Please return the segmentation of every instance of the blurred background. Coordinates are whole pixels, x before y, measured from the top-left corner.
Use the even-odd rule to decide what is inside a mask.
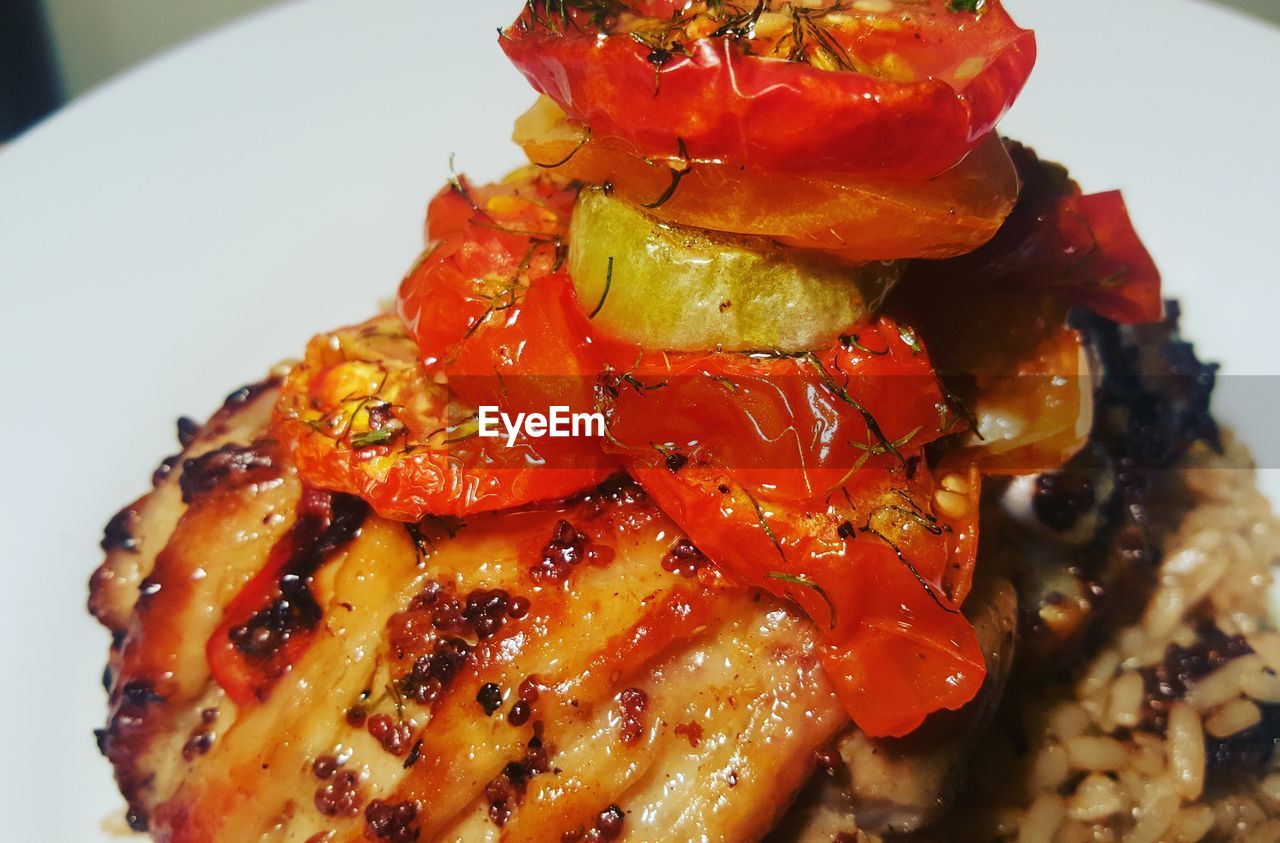
[[[12,137],[45,114],[145,59],[248,13],[283,2],[279,0],[0,0],[0,143]]]
[[[11,138],[52,110],[134,65],[171,47],[248,13],[289,0],[0,0],[0,142]],[[1219,3],[1280,23],[1280,0],[1199,0]],[[477,2],[517,6],[516,0],[467,0]],[[1054,0],[1007,0],[1010,7],[1025,2],[1050,2]]]

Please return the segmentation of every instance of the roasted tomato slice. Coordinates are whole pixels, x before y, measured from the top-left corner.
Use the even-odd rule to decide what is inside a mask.
[[[401,285],[397,307],[411,335],[421,348],[425,365],[436,373],[455,363],[462,343],[482,328],[500,323],[504,314],[520,299],[532,279],[557,274],[563,265],[562,242],[577,193],[561,180],[530,168],[514,173],[502,182],[476,187],[459,176],[434,197],[428,208],[426,235],[428,248]]]
[[[743,169],[727,163],[699,162],[684,169],[672,193],[672,170],[665,162],[637,156],[624,141],[592,134],[545,96],[516,123],[515,139],[532,161],[564,177],[598,185],[608,183],[617,195],[668,222],[739,234],[766,237],[792,247],[823,252],[849,263],[915,258],[944,258],[967,253],[990,241],[1011,211],[1019,191],[1015,169],[999,137],[991,133],[956,166],[936,178],[911,181],[771,173]]]
[[[319,488],[349,493],[366,500],[384,517],[412,521],[427,515],[463,515],[563,497],[601,482],[613,469],[601,456],[595,439],[519,439],[509,448],[505,440],[478,438],[474,408],[454,402],[449,387],[440,383],[418,359],[418,349],[394,315],[383,315],[361,325],[317,337],[309,344],[305,358],[288,373],[272,424],[273,434],[291,448],[303,480]]]
[[[1049,291],[1068,303],[1084,306],[1119,323],[1157,322],[1162,316],[1161,283],[1159,270],[1135,231],[1119,191],[1086,195],[1061,166],[1040,161],[1032,150],[1011,141],[1009,147],[1022,187],[1017,204],[1005,224],[988,244],[969,254],[948,260],[915,263],[904,278],[902,299],[933,296],[954,297],[1040,290]]]
[[[917,327],[928,337],[936,365],[950,388],[972,412],[975,432],[947,459],[978,462],[985,473],[1023,473],[1054,469],[1066,462],[1085,444],[1091,427],[1094,384],[1087,351],[1067,320],[1070,305],[1084,306],[1114,321],[1130,323],[1156,321],[1162,314],[1160,274],[1133,228],[1118,192],[1086,196],[1061,167],[1041,162],[1027,147],[1009,144],[1023,187],[1016,207],[994,240],[972,254],[943,261],[911,263],[888,310]]]
[[[543,411],[556,404],[581,412],[594,406],[594,380],[600,366],[592,348],[582,340],[585,327],[565,264],[564,236],[577,191],[561,179],[528,168],[497,184],[474,188],[459,178],[432,201],[428,214],[429,249],[400,285],[398,311],[420,350],[425,371],[447,382],[452,392],[473,405],[492,404],[516,412]]]
[[[939,481],[926,463],[923,446],[958,429],[927,356],[911,329],[883,318],[825,351],[786,356],[731,354],[645,355],[609,384],[610,447],[627,457],[629,470],[723,572],[740,583],[793,599],[827,632],[827,667],[851,716],[871,735],[898,735],[911,731],[933,710],[964,706],[980,687],[985,671],[973,631],[958,609],[969,589],[976,547],[978,475],[973,469],[949,471]]]
[[[970,584],[976,548],[978,478],[976,472],[948,474],[939,483],[922,464],[913,471],[865,467],[830,495],[804,503],[772,500],[758,484],[751,488],[736,481],[734,473],[713,465],[648,460],[631,464],[630,471],[722,572],[741,584],[761,588],[797,602],[825,632],[824,663],[844,706],[861,729],[874,736],[903,735],[915,729],[932,711],[961,708],[977,694],[986,671],[973,628],[958,610]],[[799,472],[784,468],[772,472],[775,478]],[[907,452],[910,460],[919,460],[919,450]]]
[[[609,437],[605,446],[632,460],[657,454],[667,461],[713,462],[746,484],[768,489],[771,497],[802,502],[833,493],[864,468],[904,467],[907,454],[958,428],[927,356],[911,330],[883,317],[844,336],[829,348],[787,355],[740,353],[673,354],[646,353],[636,357],[613,356],[614,367],[600,379],[608,400]]]
[[[874,3],[713,2],[702,0],[680,4],[650,0],[531,0],[517,21],[503,33],[499,43],[532,84],[600,136],[624,139],[640,156],[722,161],[771,172],[835,173],[918,179],[935,176],[955,165],[989,133],[1023,87],[1035,61],[1034,34],[1017,27],[997,0],[972,5],[946,0],[890,0]],[[823,119],[798,127],[796,116],[818,114]]]

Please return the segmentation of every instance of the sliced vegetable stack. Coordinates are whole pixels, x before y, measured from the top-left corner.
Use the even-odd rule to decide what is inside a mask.
[[[1116,193],[1085,197],[1064,173],[992,131],[1023,86],[1035,60],[1034,36],[1016,26],[997,0],[678,2],[671,0],[533,0],[501,37],[502,47],[543,96],[517,124],[515,137],[532,163],[498,184],[477,187],[458,176],[430,203],[427,250],[400,287],[397,313],[319,340],[287,379],[273,426],[311,485],[364,498],[381,516],[406,521],[540,505],[595,486],[611,474],[627,471],[729,581],[794,601],[822,633],[821,661],[847,714],[870,736],[907,735],[935,711],[959,709],[976,697],[987,671],[976,635],[961,610],[973,579],[983,474],[1060,466],[1080,448],[1090,427],[1086,352],[1066,316],[1081,304],[1119,322],[1160,318],[1159,278]],[[515,413],[562,407],[605,415],[604,438],[520,440],[514,448],[476,436],[476,409],[487,404]]]

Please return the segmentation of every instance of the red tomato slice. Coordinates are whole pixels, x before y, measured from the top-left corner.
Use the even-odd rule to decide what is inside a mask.
[[[1023,185],[1016,207],[994,238],[986,245],[969,254],[943,261],[914,263],[901,284],[899,297],[985,295],[994,291],[1049,291],[1068,303],[1081,305],[1119,323],[1155,322],[1162,318],[1161,279],[1156,265],[1136,233],[1120,192],[1085,195],[1062,167],[1040,161],[1032,150],[1011,141],[1008,146]]]
[[[600,367],[595,351],[582,342],[583,326],[570,279],[564,267],[564,234],[577,190],[560,179],[528,169],[498,184],[476,189],[461,180],[440,193],[429,206],[428,235],[435,244],[402,283],[398,300],[399,313],[420,350],[427,373],[446,378],[452,391],[473,405],[495,404],[512,411],[544,411],[552,405],[566,405],[576,412],[590,410],[594,404],[594,379]]]
[[[560,179],[530,169],[516,172],[502,182],[476,188],[461,177],[441,191],[429,205],[427,220],[428,249],[401,284],[397,308],[409,332],[421,348],[424,364],[435,374],[453,364],[462,342],[481,330],[501,323],[533,279],[560,273],[563,261],[562,242],[577,192]]]
[[[831,348],[800,355],[776,356],[733,353],[613,355],[615,369],[601,380],[608,389],[609,449],[634,460],[660,453],[664,459],[715,463],[749,486],[758,478],[774,498],[805,502],[831,494],[865,469],[902,467],[907,453],[956,430],[956,418],[945,411],[945,400],[928,357],[910,330],[886,318],[843,337]]]
[[[899,736],[915,730],[932,711],[961,708],[975,696],[985,677],[985,665],[972,627],[958,608],[968,590],[976,552],[977,474],[967,475],[963,495],[936,486],[928,470],[922,467],[910,478],[902,470],[862,469],[856,483],[806,505],[774,502],[736,483],[728,472],[713,466],[691,464],[678,467],[633,463],[628,469],[722,572],[741,584],[761,588],[798,603],[824,631],[827,643],[822,658],[844,706],[859,727],[872,736]],[[955,494],[965,507],[956,520],[941,516],[934,494]]]
[[[889,0],[870,12],[871,4],[807,6],[772,0],[749,4],[695,2],[677,6],[619,0],[587,3],[570,0],[531,0],[518,20],[502,34],[501,46],[534,86],[599,135],[620,138],[645,157],[724,162],[772,172],[837,173],[920,179],[938,175],[958,163],[994,126],[1020,92],[1035,62],[1034,34],[1016,26],[997,0],[987,0],[973,13],[952,0]],[[820,120],[796,120],[806,115],[822,115]]]
[[[601,483],[617,466],[601,454],[597,439],[518,439],[511,448],[504,439],[478,438],[473,409],[455,402],[448,386],[441,384],[418,359],[418,349],[394,315],[384,315],[361,325],[317,337],[309,344],[305,358],[288,373],[272,423],[272,434],[290,448],[303,480],[319,488],[350,493],[370,502],[382,517],[413,522],[427,515],[460,516],[560,498]]]

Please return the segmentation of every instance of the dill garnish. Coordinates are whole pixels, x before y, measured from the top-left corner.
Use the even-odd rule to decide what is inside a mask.
[[[587,15],[592,25],[599,29],[604,29],[609,20],[616,17],[627,9],[627,4],[621,0],[529,0],[527,6],[536,21],[539,7],[543,8],[543,20],[547,23],[552,16],[566,24],[573,23],[572,11]]]
[[[545,163],[533,162],[537,167],[545,169],[556,169],[568,163],[583,149],[590,140],[591,136],[591,127],[587,126],[581,139],[575,147],[563,158],[558,162],[546,164]]]
[[[755,27],[766,8],[766,0],[760,0],[753,9],[732,16],[722,25],[709,36],[713,39],[728,36],[737,39],[743,39],[752,37]]]
[[[906,468],[906,461],[896,445],[886,437],[873,415],[858,401],[849,394],[846,388],[836,383],[817,355],[812,352],[805,352],[802,356],[819,374],[824,383],[840,400],[854,408],[862,417],[869,433],[876,438],[880,446],[893,455]]]
[[[456,168],[456,154],[450,152],[448,165],[450,174],[449,183],[451,187],[472,209],[477,214],[493,223],[492,217],[476,203],[469,190]]]
[[[919,355],[923,353],[924,349],[919,340],[914,330],[908,326],[900,325],[899,330],[900,337],[904,343],[912,350],[913,354]]]
[[[404,769],[408,769],[415,765],[420,758],[423,743],[423,739],[419,738],[414,744],[402,766]]]
[[[600,313],[604,306],[611,289],[615,260],[614,256],[609,256],[608,259],[606,276],[604,290],[598,303],[588,316],[589,320],[592,320]]]
[[[403,722],[406,708],[404,697],[399,687],[393,682],[389,682],[386,686],[386,693],[393,700],[398,720]]]
[[[875,356],[884,356],[890,354],[890,349],[886,348],[878,351],[870,348],[861,343],[859,335],[855,334],[851,336],[845,335],[840,337],[840,342],[848,347],[851,347],[870,355]]]
[[[414,546],[417,560],[420,567],[426,561],[434,544],[428,535],[424,533],[419,523],[404,523],[404,528]]]
[[[870,441],[865,444],[850,440],[850,445],[862,452],[850,470],[841,481],[841,485],[848,481],[857,471],[861,469],[870,458],[877,456],[884,456],[890,453],[890,449],[900,449],[905,446],[921,431],[922,427],[918,426],[897,440],[887,445]]]
[[[827,604],[831,616],[830,628],[834,630],[837,620],[837,614],[835,605],[825,590],[817,583],[808,577],[803,575],[774,571],[766,575],[767,579],[777,580],[809,588],[819,594]]]
[[[818,21],[818,17],[827,14],[830,10],[796,9],[792,8],[793,23],[791,36],[792,46],[787,58],[791,61],[804,62],[820,69],[835,71],[857,72],[859,69],[843,46],[833,37],[828,28]]]
[[[720,375],[703,374],[712,381],[718,383],[726,389],[732,394],[737,394],[740,388],[738,384],[726,376]]]
[[[625,373],[619,376],[619,381],[624,382],[631,386],[638,394],[642,394],[646,392],[655,391],[665,388],[670,384],[664,381],[648,384],[643,383],[631,373]]]
[[[385,444],[391,440],[395,435],[395,431],[389,428],[385,428],[377,430],[371,430],[355,434],[350,437],[350,444],[356,448],[362,448]]]
[[[684,177],[689,174],[692,169],[684,139],[678,139],[678,152],[682,165],[678,167],[671,167],[671,181],[666,190],[653,202],[641,206],[646,209],[656,209],[667,203],[674,195]]]
[[[475,318],[464,335],[464,340],[470,338],[494,313],[508,310],[515,307],[519,299],[517,292],[524,274],[528,270],[539,247],[549,241],[532,242],[517,266],[515,271],[504,288],[489,299],[489,304],[485,311]]]
[[[763,531],[773,544],[779,555],[785,563],[787,559],[780,541],[768,523],[763,509],[755,497],[743,488],[742,492],[752,504],[755,510],[760,525]]]
[[[939,376],[935,373],[943,398],[946,407],[964,421],[972,434],[980,441],[987,441],[980,431],[977,417],[962,399],[949,389]]]
[[[949,614],[960,614],[960,609],[943,600],[932,584],[928,582],[901,549],[899,545],[883,533],[873,528],[869,517],[867,523],[858,530],[863,533],[872,535],[879,539],[889,546],[899,560],[909,571],[937,606]]]

